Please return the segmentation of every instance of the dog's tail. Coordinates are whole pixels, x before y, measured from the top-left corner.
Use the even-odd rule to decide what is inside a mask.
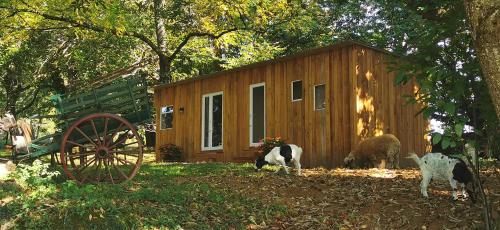
[[[418,165],[420,167],[422,163],[421,159],[420,159],[416,153],[412,152],[407,155],[409,156],[405,158],[408,158],[413,159]]]

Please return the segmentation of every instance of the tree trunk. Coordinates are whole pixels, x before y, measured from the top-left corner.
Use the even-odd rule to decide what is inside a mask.
[[[169,73],[170,69],[170,64],[166,55],[167,47],[166,34],[165,29],[164,20],[161,14],[162,9],[165,5],[165,0],[154,0],[154,17],[156,30],[155,30],[157,45],[162,53],[163,54],[158,54],[159,58],[159,78],[160,82],[167,83],[171,81]]]
[[[223,63],[222,58],[223,60],[223,51],[221,46],[219,42],[215,39],[211,39],[212,44],[213,48],[214,55],[219,59],[217,60],[215,60],[212,64],[213,68],[212,70],[213,72],[222,71],[223,69],[222,65]]]
[[[159,76],[160,74],[159,81],[162,83],[170,83],[172,80],[170,74],[170,63],[165,55],[159,55]]]
[[[477,55],[490,92],[497,116],[500,120],[500,0],[464,0],[465,8],[471,27]]]
[[[6,70],[6,74],[4,75],[1,83],[2,88],[4,88],[5,95],[4,98],[6,98],[4,112],[13,115],[16,119],[17,117],[17,112],[16,103],[20,95],[19,94],[19,84],[17,80],[15,65],[5,65],[7,66]]]

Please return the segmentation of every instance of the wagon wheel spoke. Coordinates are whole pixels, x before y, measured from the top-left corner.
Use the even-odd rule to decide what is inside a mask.
[[[135,150],[129,149],[127,150],[120,150],[110,151],[109,153],[117,154],[121,154],[129,156],[137,157],[138,155],[137,151]]]
[[[75,168],[77,167],[75,161],[84,157],[86,157],[95,154],[95,151],[93,150],[88,151],[80,152],[75,153],[71,152],[74,146],[68,145],[70,147],[66,148],[70,151],[69,152],[66,156],[67,159],[69,160],[72,167]],[[82,148],[86,148],[89,146],[86,146],[76,143],[72,141],[68,140],[67,142],[76,146],[79,146],[80,150]]]
[[[80,128],[76,127],[75,126],[75,130],[76,130],[82,135],[91,143],[95,146],[97,146],[95,142],[91,140],[91,138],[86,135]]]
[[[114,162],[115,161],[111,161],[111,163],[115,169],[115,170],[119,172],[119,173],[125,180],[129,179],[125,174]]]
[[[80,183],[85,183],[90,182],[90,183],[94,182],[98,182],[100,181],[93,176],[99,173],[99,170],[100,160],[97,159],[94,164],[95,166],[95,167],[91,169],[90,168],[86,171],[88,172],[80,172],[81,177],[82,176],[80,180]]]
[[[110,163],[105,161],[104,166],[106,171],[108,172],[109,178],[112,184],[115,184],[115,182],[112,175],[109,165],[109,164]]]
[[[93,158],[89,160],[82,166],[82,165],[74,167],[72,171],[74,172],[74,174],[79,176],[81,178],[77,180],[82,183],[85,183],[91,174],[92,168],[89,168],[90,165],[95,165],[97,160],[94,156]]]
[[[102,161],[100,160],[99,159],[95,168],[95,173],[96,177],[95,178],[95,182],[100,182],[101,178],[100,179],[101,173],[100,167],[101,169]]]
[[[124,124],[125,123],[120,123],[119,127],[116,129],[114,131],[111,136],[110,141],[111,143],[118,132],[119,132],[121,128]]]
[[[101,145],[101,140],[99,135],[95,126],[94,120],[92,119],[91,118],[90,122],[92,126],[92,128],[94,132],[96,138],[99,145]]]
[[[139,144],[138,140],[137,142],[128,143],[121,146],[121,147],[125,147],[136,144]]]
[[[88,178],[90,177],[90,174],[88,173],[84,175],[82,174],[81,173],[82,177],[79,182],[82,183],[86,183]]]
[[[108,128],[108,124],[109,118],[104,118],[104,129],[102,137],[103,137],[102,145],[106,145],[106,139]]]
[[[96,157],[92,157],[90,160],[85,163],[84,163],[83,167],[82,165],[76,167],[75,170],[79,170],[77,171],[81,172],[87,168],[89,166],[96,161]]]
[[[107,148],[111,149],[114,149],[118,145],[126,141],[127,139],[127,137],[123,137],[125,136],[121,137],[117,137],[120,138],[110,146]],[[128,134],[123,134],[126,135]]]
[[[115,156],[112,157],[116,159],[116,160],[121,162],[125,164],[126,165],[133,165],[135,164],[127,160],[120,158],[115,155]]]
[[[86,148],[87,147],[83,145],[70,140],[67,140],[67,142],[72,144],[75,145]]]
[[[96,154],[95,153],[95,151],[89,151],[87,152],[79,153],[70,155],[70,157],[73,157],[73,159],[76,159],[76,157],[84,156],[88,156]]]

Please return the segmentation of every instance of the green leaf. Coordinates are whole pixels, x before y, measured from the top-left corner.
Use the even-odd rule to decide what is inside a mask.
[[[463,133],[464,124],[460,123],[459,123],[454,126],[455,132],[457,135],[457,136],[461,137]]]
[[[452,148],[456,147],[456,142],[455,141],[451,141],[450,144],[451,149]]]
[[[394,81],[396,85],[397,84],[398,85],[402,83],[405,79],[405,74],[402,72],[398,72],[398,73]]]
[[[424,118],[428,119],[433,113],[432,109],[429,107],[428,107],[423,110],[423,114]]]
[[[433,135],[433,139],[432,141],[434,145],[440,142],[442,138],[442,135],[440,133],[436,133],[434,134]]]
[[[455,113],[455,104],[451,103],[445,103],[444,108],[446,112],[452,115],[456,114]]]
[[[442,149],[446,149],[450,146],[451,142],[451,141],[450,137],[446,136],[442,139],[441,146],[442,144]]]

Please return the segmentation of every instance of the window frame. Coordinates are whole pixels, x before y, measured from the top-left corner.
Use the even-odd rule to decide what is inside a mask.
[[[303,87],[302,80],[295,80],[291,82],[291,101],[293,102],[302,101],[303,99]],[[294,99],[294,89],[293,84],[296,82],[301,82],[301,98],[299,99]]]
[[[265,137],[266,133],[266,95],[265,82],[260,82],[262,83],[258,83],[249,85],[250,102],[249,105],[249,146],[252,147],[256,147],[260,145],[261,143],[260,141],[255,143],[253,141],[253,89],[259,87],[264,87],[264,96],[263,94],[264,102],[264,133],[263,137]]]
[[[314,106],[313,109],[314,111],[318,111],[325,110],[327,106],[326,103],[326,85],[325,83],[321,83],[321,84],[314,85],[313,92],[313,102]],[[324,102],[322,102],[326,105],[322,108],[320,108],[318,109],[316,105],[316,89],[318,86],[322,86],[323,85],[324,87]]]
[[[201,127],[201,150],[204,151],[222,150],[223,149],[224,135],[224,117],[223,119],[224,113],[224,98],[223,91],[219,91],[217,92],[205,94],[202,95],[202,107],[201,120],[202,118]],[[223,96],[222,97],[222,120],[221,135],[222,133],[221,140],[221,145],[217,146],[212,146],[213,128],[213,97],[219,95]],[[204,136],[205,130],[205,98],[209,97],[207,98],[209,98],[209,122],[211,125],[211,127],[209,127],[208,142],[208,147],[205,147]]]
[[[174,125],[174,120],[172,116],[172,126],[173,127],[167,128],[162,128],[163,120],[163,116],[161,116],[165,113],[162,112],[163,107],[164,108],[172,107],[172,115],[173,117],[174,115],[174,111],[175,113],[174,106],[175,105],[168,105],[160,107],[160,130],[166,130],[173,129]]]

